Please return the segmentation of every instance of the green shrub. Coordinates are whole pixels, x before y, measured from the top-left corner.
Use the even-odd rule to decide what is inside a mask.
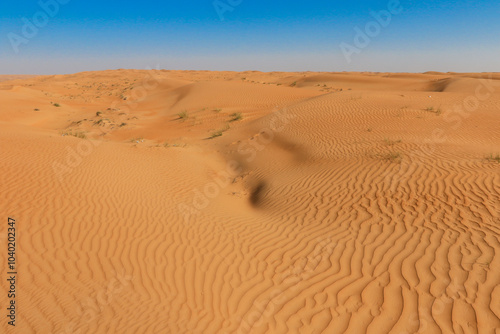
[[[224,132],[230,129],[229,124],[225,124],[227,125],[223,128],[219,130],[217,130],[211,133],[212,134],[208,137],[211,139],[222,136],[223,132]]]
[[[387,138],[385,138],[384,141],[388,146],[392,146],[396,144],[401,143],[402,141],[401,139],[395,140],[391,140]]]
[[[387,153],[380,156],[383,160],[387,160],[387,161],[400,163],[402,159],[402,154],[398,152],[389,152],[391,153]]]
[[[486,159],[487,160],[491,162],[495,162],[500,163],[500,154],[496,154],[496,155],[491,154],[485,157]]]
[[[232,122],[235,121],[241,120],[243,118],[241,113],[235,113],[231,114],[231,116],[232,117],[230,121]]]
[[[85,132],[81,131],[77,131],[73,132],[71,129],[70,131],[64,132],[61,134],[64,136],[71,136],[82,139],[86,139],[87,137]]]
[[[217,137],[222,136],[223,132],[222,130],[219,130],[212,132],[209,138],[212,139]]]

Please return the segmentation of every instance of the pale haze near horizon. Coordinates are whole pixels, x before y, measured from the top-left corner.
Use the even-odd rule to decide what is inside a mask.
[[[225,57],[209,56],[203,57],[197,56],[180,58],[158,57],[123,58],[115,57],[91,57],[71,59],[60,58],[44,59],[35,59],[24,62],[8,59],[0,63],[0,74],[34,74],[38,75],[65,74],[87,71],[111,70],[123,68],[130,69],[203,70],[226,71],[297,71],[330,71],[334,72],[345,71],[400,72],[412,72],[417,73],[429,71],[452,72],[498,72],[498,54],[477,54],[472,49],[467,56],[456,57],[440,52],[422,54],[386,53],[371,53],[367,51],[358,55],[351,64],[347,64],[341,53],[317,55],[312,54],[256,55],[229,56]]]
[[[24,39],[22,32],[26,21],[34,22],[33,17],[43,12],[40,5],[4,3],[0,5],[0,74],[62,74],[123,68],[132,69],[213,70],[246,71],[334,71],[413,72],[437,71],[444,72],[499,72],[500,38],[497,33],[499,24],[495,16],[500,6],[495,1],[454,3],[449,1],[425,1],[417,3],[396,0],[382,1],[361,1],[354,4],[335,4],[321,0],[314,6],[294,1],[287,2],[287,6],[279,2],[267,5],[259,0],[254,2],[242,1],[220,16],[210,0],[195,7],[167,1],[163,4],[148,5],[148,0],[141,7],[123,3],[118,12],[113,3],[99,4],[92,0],[85,5],[72,1],[60,6],[42,27],[15,50],[12,41],[13,34]],[[356,47],[356,28],[364,30],[369,23],[379,24],[379,30],[361,47],[347,59],[341,48],[342,42]],[[386,25],[377,23],[372,13],[388,12],[392,6],[401,10],[391,16]]]

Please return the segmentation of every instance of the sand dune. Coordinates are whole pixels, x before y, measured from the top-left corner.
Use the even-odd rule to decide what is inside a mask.
[[[0,183],[2,187],[0,208],[6,222],[0,231],[1,243],[5,245],[7,215],[17,219],[18,286],[16,329],[1,321],[2,333],[461,333],[500,333],[500,85],[497,74],[469,74],[429,72],[424,74],[165,71],[118,70],[53,76],[0,78]],[[6,250],[0,257],[0,267],[7,268]],[[1,284],[0,293],[6,297],[8,288]]]

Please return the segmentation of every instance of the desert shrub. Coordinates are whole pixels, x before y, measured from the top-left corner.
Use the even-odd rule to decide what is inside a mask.
[[[211,139],[222,136],[223,132],[222,130],[218,130],[213,132],[212,132],[209,138]]]
[[[227,125],[223,128],[215,131],[210,134],[209,138],[211,139],[222,136],[222,134],[230,128],[228,124],[225,124]]]
[[[189,117],[188,113],[186,112],[188,111],[183,111],[177,114],[179,118],[179,119],[184,120],[188,119]]]
[[[382,159],[387,161],[400,163],[402,159],[402,154],[398,152],[391,152],[384,154],[380,155],[380,156]]]
[[[487,156],[486,155],[485,159],[491,162],[495,162],[500,163],[500,154],[495,154],[497,155],[491,154]]]
[[[231,115],[232,118],[231,119],[232,122],[235,121],[241,120],[243,117],[241,113],[234,113],[232,114]]]
[[[64,132],[61,134],[64,136],[71,136],[82,139],[86,139],[87,137],[85,132],[81,131],[77,131],[73,132],[71,129],[70,131]]]
[[[402,142],[402,140],[401,139],[395,140],[391,140],[387,138],[384,138],[384,140],[385,144],[389,146],[393,146],[394,145]]]

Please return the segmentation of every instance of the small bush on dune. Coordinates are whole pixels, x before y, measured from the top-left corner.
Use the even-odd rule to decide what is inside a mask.
[[[189,117],[188,113],[186,112],[188,111],[183,111],[179,113],[178,114],[179,119],[184,120],[188,119]]]
[[[70,131],[68,131],[61,134],[64,136],[71,136],[82,139],[86,139],[87,137],[85,132],[81,131],[74,131],[76,132]]]
[[[231,122],[241,120],[243,118],[241,113],[235,113],[231,114]]]
[[[131,142],[136,143],[142,142],[144,141],[143,137],[139,137],[131,139]]]
[[[377,154],[371,156],[374,158],[375,158],[386,161],[391,162],[397,163],[401,163],[403,158],[403,155],[399,152],[387,152],[389,153]]]
[[[222,130],[218,130],[213,132],[212,132],[209,138],[211,139],[222,136],[223,132]]]
[[[86,139],[87,137],[85,133],[80,131],[80,132],[75,133],[75,137],[83,139]]]
[[[385,144],[389,146],[393,146],[394,145],[402,142],[402,140],[401,139],[395,140],[391,140],[387,138],[384,139]]]
[[[491,162],[495,162],[500,163],[500,154],[495,154],[497,155],[491,154],[487,156],[486,155],[485,159]]]
[[[438,108],[437,109],[432,106],[428,107],[424,109],[429,112],[433,112],[438,115],[439,115],[443,112],[442,111],[440,107]]]
[[[217,130],[211,133],[211,136],[210,134],[209,139],[214,139],[214,138],[222,136],[222,134],[230,128],[228,124],[225,124],[227,125],[223,128],[219,130]]]
[[[382,157],[383,159],[391,162],[395,162],[400,163],[402,159],[402,154],[398,152],[392,152],[382,155]]]

